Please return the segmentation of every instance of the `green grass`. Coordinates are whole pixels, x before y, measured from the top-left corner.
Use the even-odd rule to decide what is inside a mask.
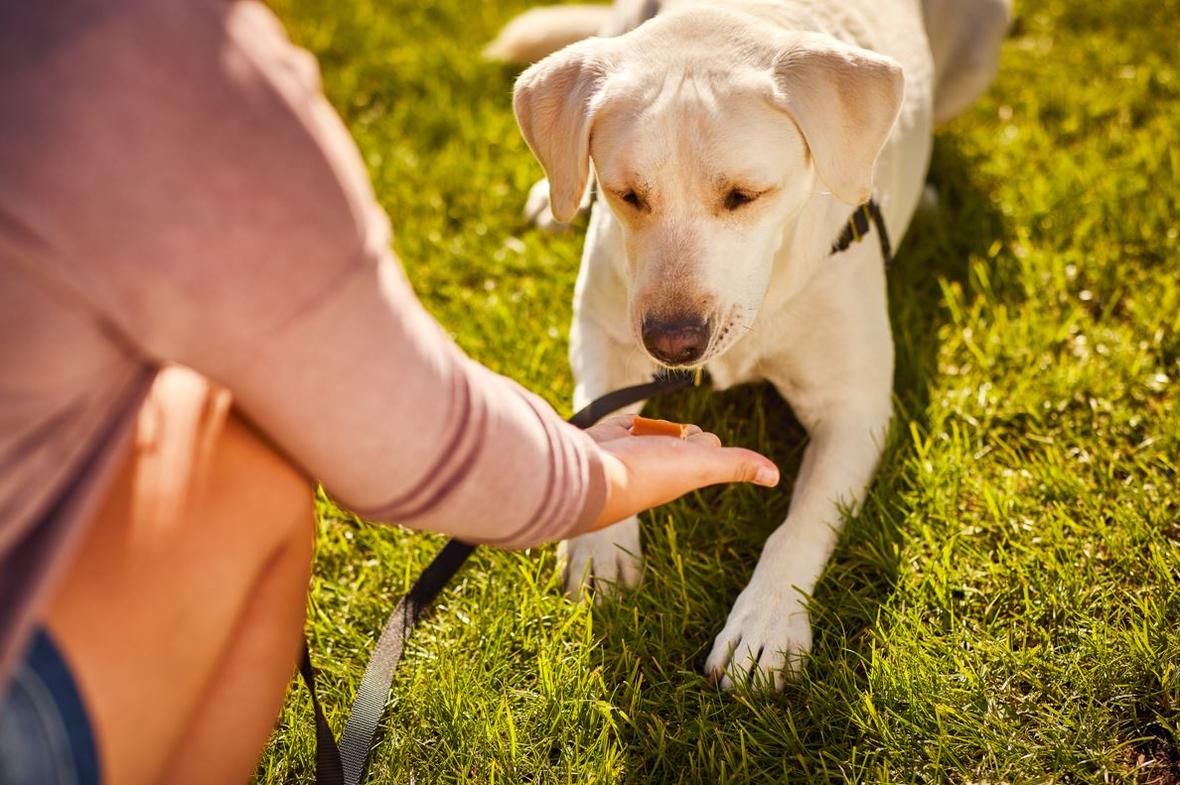
[[[375,783],[1180,782],[1180,282],[1180,71],[1176,59],[1177,0],[1033,0],[1021,3],[996,86],[974,109],[938,134],[931,177],[942,193],[941,208],[916,220],[889,276],[898,359],[896,427],[863,514],[851,523],[815,596],[816,651],[805,676],[782,695],[720,694],[699,673],[700,664],[768,534],[784,515],[787,495],[740,488],[700,493],[645,516],[648,568],[642,589],[600,609],[569,602],[557,591],[551,547],[520,554],[480,551],[415,634],[394,684],[386,728],[371,769]],[[278,7],[294,39],[320,56],[327,93],[354,133],[397,232],[395,245],[420,296],[469,353],[568,410],[567,328],[580,236],[550,237],[524,227],[518,215],[526,189],[538,175],[509,111],[512,70],[479,62],[475,53],[525,1],[282,0]],[[437,537],[362,524],[324,500],[309,625],[331,720],[338,731],[383,616],[441,543]],[[660,403],[659,411],[715,429],[727,440],[767,450],[793,474],[805,436],[772,390],[757,386],[715,395],[702,391]],[[258,774],[260,783],[310,781],[313,730],[306,694],[295,688]]]

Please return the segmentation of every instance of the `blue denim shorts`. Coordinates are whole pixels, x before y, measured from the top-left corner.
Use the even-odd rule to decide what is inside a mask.
[[[17,665],[0,701],[0,785],[99,785],[98,759],[93,732],[74,679],[58,648],[44,630],[37,630],[25,660]]]

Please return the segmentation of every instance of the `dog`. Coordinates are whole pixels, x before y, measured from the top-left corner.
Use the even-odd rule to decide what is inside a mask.
[[[882,230],[862,206],[870,203],[894,241],[902,239],[923,193],[935,125],[966,109],[993,79],[1011,10],[1007,0],[626,0],[612,6],[536,9],[507,26],[487,52],[503,59],[532,58],[569,43],[525,69],[514,86],[514,108],[521,132],[548,177],[531,192],[528,209],[542,223],[565,223],[588,204],[592,180],[597,184],[575,291],[570,357],[576,380],[575,409],[611,390],[648,380],[659,368],[706,368],[716,388],[767,380],[776,387],[810,435],[785,520],[769,537],[746,588],[740,593],[706,660],[706,672],[726,689],[742,683],[780,688],[804,663],[813,641],[807,601],[836,543],[845,515],[857,511],[875,471],[891,419],[893,347],[886,300],[885,242],[857,240]],[[567,541],[558,546],[568,591],[576,595],[589,583],[602,592],[640,582],[641,554],[638,520],[634,519]]]

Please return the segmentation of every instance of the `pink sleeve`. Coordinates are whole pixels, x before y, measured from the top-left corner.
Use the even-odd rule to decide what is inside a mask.
[[[525,546],[559,538],[594,521],[604,504],[605,488],[598,448],[587,436],[561,420],[544,401],[465,357],[415,300],[399,268],[387,258],[364,262],[310,310],[274,333],[241,372],[229,381],[241,407],[346,504],[365,517],[507,546]]]
[[[388,227],[351,138],[320,92],[312,58],[288,43],[277,20],[259,2],[187,2],[114,5],[85,35],[46,55],[44,100],[23,121],[31,149],[27,166],[7,173],[30,205],[30,221],[53,239],[52,270],[110,329],[151,362],[175,361],[193,367],[230,387],[239,408],[340,501],[367,516],[483,542],[522,546],[558,538],[597,517],[606,497],[600,451],[588,437],[566,424],[545,403],[466,358],[419,304],[391,252]]]

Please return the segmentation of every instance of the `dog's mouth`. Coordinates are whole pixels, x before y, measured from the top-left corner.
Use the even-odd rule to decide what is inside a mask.
[[[720,325],[713,338],[702,362],[720,356],[731,348],[745,331],[735,318],[731,309],[724,323]]]

